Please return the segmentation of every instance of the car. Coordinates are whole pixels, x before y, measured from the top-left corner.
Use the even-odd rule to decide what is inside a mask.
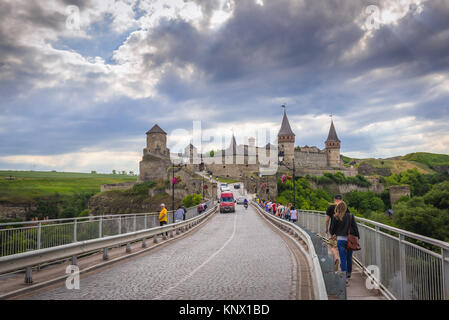
[[[220,198],[220,213],[235,212],[235,202],[234,198],[233,193],[229,192],[222,192]]]
[[[234,184],[234,189],[240,189],[240,184]]]
[[[223,189],[228,187],[227,183],[220,183],[220,190],[223,191]]]
[[[236,201],[237,201],[237,204],[244,204],[245,197],[241,197],[243,196],[239,197],[238,197]]]

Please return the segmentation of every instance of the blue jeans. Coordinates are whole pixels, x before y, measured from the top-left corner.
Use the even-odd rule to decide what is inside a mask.
[[[337,242],[337,246],[340,258],[340,262],[341,270],[345,272],[346,272],[346,277],[347,275],[352,273],[352,257],[353,251],[351,250],[347,250],[347,241],[343,240],[338,240]]]

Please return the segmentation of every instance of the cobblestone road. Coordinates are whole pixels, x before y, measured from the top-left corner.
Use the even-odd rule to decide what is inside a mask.
[[[195,233],[155,251],[109,268],[100,272],[81,276],[80,290],[67,290],[64,283],[59,287],[27,297],[27,299],[188,299],[296,299],[296,261],[284,241],[262,219],[251,207],[247,210],[238,205],[236,214],[217,214],[213,219]]]

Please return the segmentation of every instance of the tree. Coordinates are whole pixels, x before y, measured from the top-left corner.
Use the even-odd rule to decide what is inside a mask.
[[[343,198],[347,202],[348,206],[356,208],[359,211],[367,218],[371,212],[382,212],[386,209],[384,203],[381,198],[377,196],[371,191],[368,192],[352,191]]]
[[[115,176],[116,173],[116,170],[114,170],[116,169],[112,170],[112,172]]]
[[[192,207],[197,205],[202,202],[202,198],[201,194],[190,194],[185,197],[184,197],[182,201],[183,205],[187,208]]]
[[[67,207],[60,212],[58,216],[60,218],[72,218],[77,216],[77,212],[75,208],[73,207]]]
[[[433,186],[431,190],[427,193],[426,193],[424,197],[424,201],[428,204],[430,204],[437,208],[442,209],[449,209],[449,181],[445,181],[445,182],[440,183]]]
[[[393,207],[394,212],[393,217],[393,221],[399,228],[430,237],[446,241],[449,239],[449,216],[448,211],[440,210],[429,204],[426,204],[423,197],[415,197],[406,202],[402,201],[395,204]]]
[[[422,196],[430,190],[431,186],[428,180],[424,175],[419,173],[417,169],[409,169],[409,170],[402,172],[398,174],[393,174],[385,179],[387,186],[397,185],[401,185],[405,184],[410,185],[411,196]]]

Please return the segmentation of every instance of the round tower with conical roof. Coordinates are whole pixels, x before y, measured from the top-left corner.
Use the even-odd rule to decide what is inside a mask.
[[[284,153],[284,162],[288,164],[292,164],[294,160],[294,153],[295,135],[292,130],[284,107],[284,114],[282,122],[281,128],[278,134],[278,151]]]
[[[338,137],[335,128],[333,121],[334,120],[331,120],[331,124],[327,140],[325,142],[328,164],[329,167],[341,167],[342,164],[341,159],[340,152],[341,142]]]

